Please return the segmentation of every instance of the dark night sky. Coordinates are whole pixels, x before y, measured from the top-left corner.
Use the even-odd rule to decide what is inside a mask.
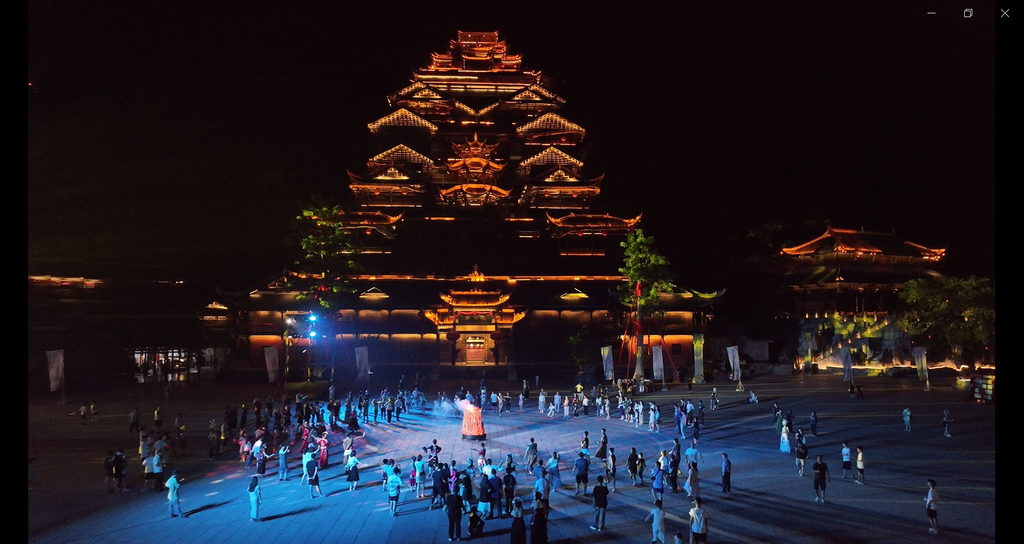
[[[366,124],[387,111],[385,95],[406,85],[413,68],[426,64],[430,51],[443,51],[458,30],[497,30],[529,68],[542,69],[554,91],[569,100],[563,116],[587,128],[589,173],[606,173],[601,210],[628,216],[644,211],[643,227],[671,259],[682,283],[707,291],[728,287],[735,273],[728,265],[737,235],[770,221],[797,223],[813,215],[843,227],[888,231],[925,246],[949,248],[940,270],[952,275],[995,275],[995,7],[976,7],[976,17],[964,20],[961,9],[937,2],[788,3],[782,7],[671,3],[671,7],[604,11],[579,2],[455,3],[359,3],[29,2],[29,271],[78,274],[123,273],[181,277],[241,289],[289,264],[288,223],[308,194],[343,195],[347,169],[358,169],[370,152]]]

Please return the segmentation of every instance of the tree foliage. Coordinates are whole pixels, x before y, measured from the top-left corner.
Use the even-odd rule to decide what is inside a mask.
[[[299,240],[299,256],[295,263],[298,267],[297,274],[289,279],[289,286],[303,292],[297,297],[301,300],[310,300],[324,309],[332,309],[336,304],[338,296],[352,291],[345,277],[350,272],[360,270],[360,265],[352,258],[358,254],[352,243],[352,237],[342,226],[343,211],[341,207],[319,197],[313,197],[294,222],[294,228]]]
[[[627,284],[619,287],[625,302],[649,309],[655,307],[659,295],[671,292],[674,287],[668,259],[658,253],[654,245],[654,238],[645,236],[641,228],[627,234],[627,239],[619,244],[625,249],[624,253],[623,266],[617,270],[627,278]],[[640,292],[638,298],[636,288],[640,283]]]
[[[995,285],[989,279],[972,276],[967,278],[933,277],[911,280],[904,284],[900,297],[909,307],[900,324],[910,334],[925,344],[931,357],[953,357],[958,364],[963,360],[971,361],[985,357],[986,348],[994,355],[995,329]]]

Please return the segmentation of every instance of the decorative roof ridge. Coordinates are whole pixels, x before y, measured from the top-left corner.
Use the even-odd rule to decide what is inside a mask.
[[[529,131],[542,124],[550,122],[562,124],[567,129],[571,131],[576,131],[585,134],[585,129],[581,126],[576,124],[553,112],[548,112],[534,120],[521,126],[516,129],[516,133],[523,133]]]
[[[429,129],[433,133],[438,131],[438,126],[426,120],[405,108],[400,108],[395,111],[367,125],[371,133],[375,133],[379,127],[387,125],[393,120],[405,118],[412,122],[414,126],[418,126]]]
[[[578,168],[582,168],[584,164],[582,161],[557,148],[552,146],[546,148],[542,151],[528,158],[520,163],[520,167],[526,168],[539,161],[546,158],[551,155],[554,155],[564,160],[568,163],[573,164]],[[562,164],[557,161],[553,163],[541,163],[544,164]]]

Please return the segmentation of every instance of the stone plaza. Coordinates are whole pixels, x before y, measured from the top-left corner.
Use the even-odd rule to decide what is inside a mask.
[[[671,450],[673,437],[672,405],[683,397],[708,403],[714,385],[722,401],[719,410],[707,411],[699,442],[701,490],[709,526],[709,542],[726,543],[995,542],[995,405],[969,402],[949,379],[933,380],[929,392],[915,378],[863,377],[865,400],[852,400],[840,375],[768,376],[745,380],[746,393],[735,391],[735,383],[724,382],[643,393],[638,399],[658,402],[662,412],[660,434],[620,420],[614,408],[610,421],[591,414],[578,420],[544,416],[537,411],[536,389],[521,412],[518,406],[500,417],[484,408],[487,453],[497,464],[511,451],[519,463],[531,437],[537,440],[541,461],[557,450],[562,457],[562,489],[552,495],[547,535],[552,542],[649,542],[651,531],[644,519],[652,507],[649,469],[646,486],[632,487],[623,467],[631,446],[644,453],[650,469],[661,450]],[[68,394],[67,404],[60,404],[60,393],[29,396],[29,444],[28,541],[32,543],[196,543],[260,542],[433,543],[447,540],[446,515],[404,489],[397,517],[389,517],[387,496],[380,487],[379,462],[387,457],[399,460],[407,481],[409,459],[436,438],[442,448],[441,461],[475,459],[478,443],[461,439],[460,419],[427,412],[403,415],[401,422],[365,424],[366,438],[355,443],[364,467],[358,489],[350,493],[341,464],[340,437],[333,436],[330,466],[321,473],[322,498],[311,499],[307,487],[299,483],[298,453],[290,454],[291,480],[278,481],[276,460],[270,460],[262,486],[261,523],[249,523],[246,486],[256,469],[244,469],[233,444],[217,459],[208,459],[206,433],[210,420],[221,422],[224,406],[282,394],[274,385],[210,383],[192,384],[168,399],[146,384],[99,392]],[[188,449],[169,460],[167,470],[178,469],[182,475],[181,504],[188,519],[168,517],[166,492],[142,491],[137,435],[128,432],[130,410],[139,405],[143,425],[151,426],[154,407],[161,406],[166,429],[180,411],[185,420]],[[594,444],[604,427],[620,464],[617,491],[611,494],[605,531],[593,532],[591,497],[573,495],[571,464],[585,430]],[[809,465],[822,454],[832,475],[825,504],[815,503],[809,466],[805,477],[798,477],[793,455],[780,452],[771,408],[776,401],[808,435]],[[102,464],[107,451],[120,448],[129,454],[128,493],[105,493]],[[691,500],[684,494],[665,493],[667,541],[679,530],[686,536]],[[843,479],[840,452],[842,442],[865,447],[865,486]],[[928,478],[939,481],[939,535],[929,534],[924,505]],[[511,519],[487,520],[481,543],[508,542]],[[720,485],[722,452],[733,461],[732,494],[723,494]],[[101,411],[97,422],[81,422],[76,412],[82,401],[96,401]],[[521,469],[518,496],[527,497],[535,480]],[[950,438],[942,437],[942,411],[949,409],[954,420]],[[913,413],[913,431],[905,433],[900,412],[908,405]],[[812,410],[818,413],[818,437],[810,436],[808,417]],[[567,392],[572,384],[558,384],[562,389],[541,383],[549,394]],[[758,405],[745,402],[750,389],[760,398]],[[430,384],[427,399],[434,399],[440,384]],[[592,487],[598,471],[595,464],[589,477]],[[477,382],[448,385],[474,388]],[[348,391],[339,383],[339,396]]]

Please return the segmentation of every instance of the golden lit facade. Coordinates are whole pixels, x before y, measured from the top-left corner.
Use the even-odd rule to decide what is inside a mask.
[[[347,180],[356,208],[344,214],[343,224],[363,271],[348,278],[355,291],[328,320],[336,325],[321,342],[333,342],[348,359],[352,348],[370,341],[370,359],[408,363],[487,364],[567,359],[559,350],[569,335],[588,327],[606,343],[619,347],[627,310],[618,300],[623,236],[637,227],[642,216],[619,217],[592,209],[600,203],[602,176],[587,173],[584,152],[586,130],[563,111],[567,101],[548,88],[542,73],[524,68],[522,56],[512,53],[497,32],[459,32],[445,52],[431,54],[426,65],[414,71],[409,84],[388,96],[389,109],[366,124],[375,149],[362,168],[349,170]],[[692,357],[691,335],[707,323],[702,310],[719,296],[687,293],[671,302],[664,321],[680,358]],[[244,311],[274,307],[279,318],[305,308],[281,283],[233,297],[235,306]],[[249,357],[259,360],[267,344],[249,342]],[[282,339],[299,331],[283,322],[274,330]]]

